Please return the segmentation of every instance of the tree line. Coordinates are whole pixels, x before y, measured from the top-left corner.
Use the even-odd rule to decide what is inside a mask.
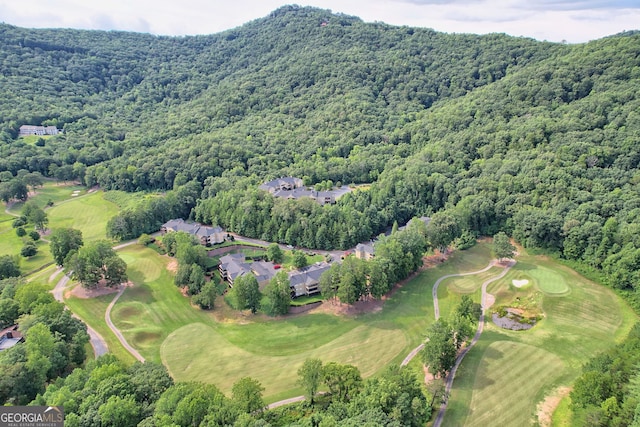
[[[358,426],[365,422],[391,426],[421,426],[429,417],[432,410],[417,375],[405,369],[389,368],[378,377],[363,380],[357,367],[333,362],[323,363],[316,359],[307,359],[298,371],[299,384],[305,389],[307,400],[302,403],[267,411],[262,395],[264,388],[258,381],[250,377],[242,377],[232,386],[230,398],[213,385],[195,382],[175,383],[162,365],[148,362],[127,366],[112,355],[108,354],[75,369],[67,376],[53,381],[30,402],[37,405],[60,405],[64,407],[66,426],[176,426],[263,426],[298,425],[303,426],[326,425]],[[318,395],[319,387],[328,391]]]

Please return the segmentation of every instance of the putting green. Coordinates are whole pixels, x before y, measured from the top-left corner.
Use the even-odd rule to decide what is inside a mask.
[[[497,341],[490,344],[485,351],[475,376],[472,398],[470,404],[466,426],[507,425],[535,425],[534,416],[537,404],[543,397],[544,389],[563,375],[564,363],[559,357],[543,349],[528,345],[509,341]]]
[[[311,350],[284,356],[275,356],[249,352],[234,345],[211,327],[201,323],[195,323],[183,327],[170,334],[162,344],[160,351],[162,360],[176,381],[201,381],[215,384],[224,392],[230,391],[234,382],[245,376],[250,376],[260,381],[265,388],[265,397],[296,388],[297,370],[307,358],[320,358],[326,362],[331,361],[358,366],[363,377],[369,377],[386,365],[404,349],[407,344],[406,336],[397,329],[381,329],[364,325],[359,326],[328,343]]]
[[[537,266],[533,269],[526,272],[534,279],[538,288],[547,295],[563,295],[570,292],[570,288],[563,276],[556,271],[553,270],[540,265],[535,265]]]

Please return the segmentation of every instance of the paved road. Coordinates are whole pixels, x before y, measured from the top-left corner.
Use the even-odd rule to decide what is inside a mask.
[[[105,315],[105,321],[109,327],[116,336],[125,349],[131,353],[138,361],[143,362],[145,361],[144,357],[135,349],[128,343],[118,328],[116,328],[112,321],[110,316],[112,308],[120,297],[125,291],[126,287],[121,285],[121,288],[116,295],[107,308]]]
[[[405,366],[409,364],[412,359],[424,348],[425,344],[423,343],[417,347],[410,352],[401,363],[401,366]]]
[[[96,331],[88,325],[86,325],[90,339],[90,343],[93,349],[95,357],[96,358],[108,352],[108,347],[103,337]],[[58,282],[52,291],[54,298],[58,301],[64,303],[64,298],[63,294],[69,280],[70,280],[69,276],[65,274]],[[54,277],[60,272],[61,268],[60,268],[50,277]],[[73,314],[73,317],[82,320],[77,315]]]
[[[446,379],[445,386],[445,396],[449,395],[452,387],[456,372],[464,357],[471,348],[475,345],[483,331],[485,324],[485,317],[487,311],[493,303],[493,298],[486,292],[487,286],[491,283],[504,277],[512,267],[516,264],[516,260],[511,260],[500,274],[485,281],[482,285],[482,294],[481,298],[482,312],[478,323],[478,327],[474,336],[471,342],[458,356],[454,365]],[[438,413],[434,422],[433,427],[440,427],[443,421],[447,405],[447,399],[439,409]],[[476,274],[487,270],[496,263],[493,261],[488,267],[475,273]],[[438,280],[446,278],[446,276]]]

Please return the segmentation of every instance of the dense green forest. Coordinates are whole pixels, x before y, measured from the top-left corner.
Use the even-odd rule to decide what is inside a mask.
[[[438,33],[428,29],[390,26],[313,8],[287,6],[241,27],[210,36],[164,37],[133,33],[66,30],[31,30],[0,24],[0,191],[3,199],[23,198],[34,174],[125,191],[167,191],[167,195],[116,216],[108,225],[109,236],[123,240],[156,230],[172,216],[191,217],[244,235],[311,248],[349,248],[415,216],[431,215],[430,245],[444,247],[455,239],[506,232],[526,247],[552,253],[583,272],[620,291],[638,310],[640,273],[640,35],[632,31],[579,45],[556,44],[498,34],[482,36]],[[322,206],[310,200],[277,199],[256,187],[266,180],[285,175],[299,176],[308,184],[364,184],[332,205]],[[55,125],[65,133],[32,141],[17,136],[20,125]]]

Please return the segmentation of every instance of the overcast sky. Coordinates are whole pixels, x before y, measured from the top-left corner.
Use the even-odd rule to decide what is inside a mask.
[[[134,31],[162,35],[187,35],[216,33],[264,16],[285,4],[309,5],[360,17],[366,22],[381,21],[390,24],[432,28],[438,31],[481,34],[496,32],[551,41],[575,43],[588,41],[627,30],[640,29],[640,0],[314,0],[291,2],[279,0],[10,0],[0,0],[0,21],[27,28],[67,28]]]

